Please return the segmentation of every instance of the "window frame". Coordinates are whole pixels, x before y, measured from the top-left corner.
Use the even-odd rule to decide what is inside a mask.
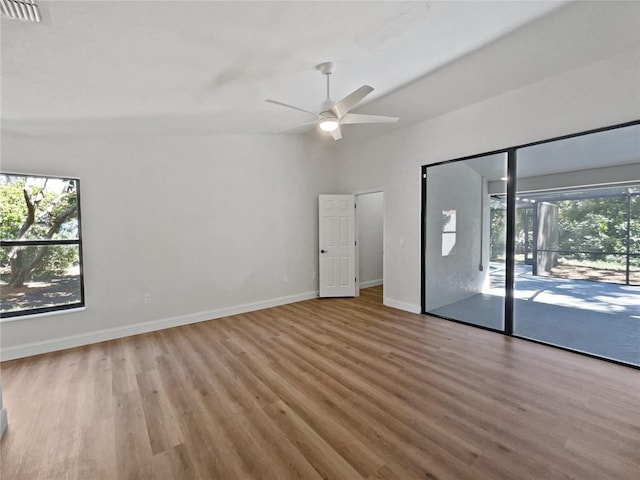
[[[67,176],[46,175],[27,173],[19,173],[0,171],[0,175],[28,178],[34,178],[51,179],[67,181],[71,180],[75,182],[77,209],[77,226],[78,232],[77,239],[36,239],[8,240],[0,239],[0,247],[29,246],[35,247],[42,246],[56,246],[73,245],[78,247],[78,260],[80,291],[80,299],[76,302],[50,306],[33,308],[4,312],[0,311],[0,322],[10,319],[16,320],[22,317],[26,317],[85,308],[85,299],[84,276],[82,230],[81,197],[81,183],[79,178]]]

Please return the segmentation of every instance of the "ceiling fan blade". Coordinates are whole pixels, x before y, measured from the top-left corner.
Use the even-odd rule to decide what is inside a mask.
[[[342,137],[341,130],[339,126],[338,128],[331,132],[330,133],[334,140],[340,140]]]
[[[340,121],[341,124],[357,124],[380,123],[396,123],[399,119],[398,117],[382,116],[378,115],[356,114],[349,113],[344,116]]]
[[[264,101],[270,103],[277,105],[293,109],[307,113],[313,115],[314,117],[318,117],[319,115],[318,114],[298,107],[283,103],[275,100],[267,99]]]
[[[371,86],[365,85],[356,90],[346,97],[335,104],[330,110],[340,119],[345,115],[360,102],[360,101],[374,90]]]

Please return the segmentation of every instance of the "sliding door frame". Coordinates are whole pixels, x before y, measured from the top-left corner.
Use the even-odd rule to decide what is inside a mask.
[[[588,353],[526,337],[522,337],[514,334],[514,293],[515,271],[515,246],[517,183],[517,151],[527,147],[636,125],[640,125],[640,119],[623,123],[560,136],[501,149],[425,165],[421,166],[421,313],[470,326],[495,332],[582,355],[622,365],[640,370],[640,366]],[[426,239],[427,179],[429,168],[457,162],[467,161],[483,157],[507,153],[507,201],[506,222],[505,283],[504,330],[496,329],[432,313],[426,312],[426,248],[428,247]]]
[[[507,150],[507,197],[506,220],[506,239],[505,266],[506,270],[505,281],[504,334],[513,336],[514,314],[514,293],[515,271],[515,244],[516,222],[516,195],[517,173],[516,150],[514,147]]]
[[[429,168],[494,155],[507,154],[507,204],[511,195],[514,205],[516,201],[515,184],[511,179],[516,179],[511,173],[510,168],[515,172],[516,165],[515,156],[515,148],[493,151],[421,166],[421,295],[421,313],[486,330],[506,334],[507,329],[512,336],[513,328],[513,319],[508,325],[507,311],[513,312],[513,303],[514,293],[513,289],[514,281],[513,272],[509,273],[508,264],[515,265],[515,247],[509,248],[508,236],[510,229],[515,233],[515,212],[511,224],[507,215],[507,236],[505,258],[506,275],[505,280],[505,308],[504,329],[498,329],[472,323],[466,321],[432,313],[426,312],[426,253],[427,243],[426,239],[427,181]]]

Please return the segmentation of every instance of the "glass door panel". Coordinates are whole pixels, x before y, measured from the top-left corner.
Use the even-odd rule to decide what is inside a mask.
[[[517,150],[517,189],[515,247],[514,317],[513,330],[515,335],[631,364],[640,365],[640,283],[638,276],[640,261],[640,207],[637,202],[640,191],[640,163],[602,167],[594,173],[599,164],[591,162],[588,169],[581,162],[589,159],[585,152],[596,149],[609,166],[607,147],[612,148],[611,136],[623,140],[625,131],[614,132],[605,131],[524,148]],[[557,165],[555,174],[540,176],[535,171],[542,165]],[[606,177],[614,179],[617,174],[620,181],[594,186],[594,180]],[[638,126],[632,126],[629,135],[638,134]],[[640,145],[636,144],[635,159],[640,158]],[[628,175],[637,171],[636,183]]]
[[[470,160],[429,166],[426,170],[425,263],[425,312],[451,319],[498,330],[504,330],[505,267],[505,248],[506,204],[505,197],[507,161],[506,152],[474,158]]]

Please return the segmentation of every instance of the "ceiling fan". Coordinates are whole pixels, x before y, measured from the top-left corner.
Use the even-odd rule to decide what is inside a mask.
[[[395,117],[375,115],[357,114],[349,113],[360,101],[374,90],[371,86],[365,85],[359,88],[338,102],[333,102],[330,97],[330,75],[333,73],[335,65],[331,62],[326,62],[315,66],[319,71],[326,76],[327,99],[321,104],[319,113],[315,113],[305,109],[270,99],[265,100],[266,102],[304,112],[316,117],[313,121],[298,125],[291,128],[296,128],[309,125],[317,124],[322,131],[329,132],[335,141],[342,138],[341,129],[341,125],[354,124],[381,123],[396,123],[400,119]]]

